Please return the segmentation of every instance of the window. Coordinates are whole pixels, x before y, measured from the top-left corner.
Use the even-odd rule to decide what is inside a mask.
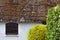
[[[6,35],[18,35],[18,23],[17,23],[9,22],[11,23],[6,23]]]

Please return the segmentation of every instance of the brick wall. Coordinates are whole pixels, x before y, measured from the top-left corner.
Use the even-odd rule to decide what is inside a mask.
[[[46,16],[48,9],[60,3],[60,0],[0,0],[0,21],[9,22],[7,21],[12,21],[17,22],[18,21],[19,23],[21,19],[24,18],[25,22],[36,22],[37,20],[37,22],[41,21],[45,21],[46,20]]]

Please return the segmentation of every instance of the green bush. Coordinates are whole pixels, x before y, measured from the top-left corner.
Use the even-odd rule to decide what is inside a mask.
[[[41,24],[38,24],[33,26],[31,27],[33,28],[29,28],[31,29],[27,32],[27,40],[45,40],[45,36],[46,32],[45,34],[46,30],[46,25]]]
[[[60,32],[60,5],[56,5],[58,6],[52,8],[48,10],[47,18],[46,22],[47,20],[47,29],[46,36],[46,40],[56,40],[57,39],[56,35],[57,37],[57,32]]]

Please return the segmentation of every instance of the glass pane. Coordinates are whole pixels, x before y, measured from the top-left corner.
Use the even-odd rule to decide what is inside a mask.
[[[16,23],[9,22],[11,23],[7,23],[6,26],[6,35],[17,35],[18,33],[18,24]]]

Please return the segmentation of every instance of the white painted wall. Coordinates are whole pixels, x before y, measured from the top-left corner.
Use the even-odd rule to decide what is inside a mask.
[[[0,23],[0,40],[26,40],[26,33],[30,28],[32,25],[36,25],[33,23],[29,24],[31,23],[28,24],[24,24],[26,23],[22,24],[19,24],[18,27],[19,32],[18,36],[9,36],[5,35],[5,23]]]

